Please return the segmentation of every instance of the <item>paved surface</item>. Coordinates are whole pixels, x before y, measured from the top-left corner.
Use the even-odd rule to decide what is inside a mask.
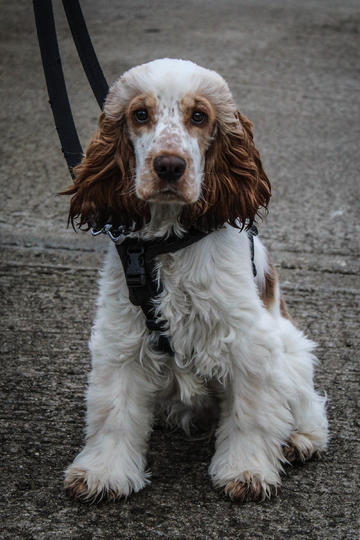
[[[316,385],[328,393],[331,442],[327,455],[304,466],[289,469],[277,498],[263,504],[234,505],[212,488],[206,473],[212,449],[208,442],[189,440],[183,435],[155,428],[148,459],[154,475],[151,487],[125,501],[91,507],[68,500],[62,491],[62,472],[81,447],[84,415],[84,393],[89,363],[87,344],[94,307],[97,275],[106,241],[65,230],[68,201],[54,195],[70,182],[47,102],[30,1],[1,2],[0,36],[1,50],[1,230],[2,342],[1,397],[2,451],[0,537],[6,539],[97,538],[295,538],[353,539],[358,537],[359,479],[356,469],[359,463],[359,438],[357,410],[359,363],[359,204],[359,27],[360,7],[357,0],[287,0],[235,0],[129,1],[82,0],[82,4],[105,75],[111,82],[126,68],[160,56],[187,57],[221,72],[229,82],[243,112],[255,122],[255,137],[274,188],[269,217],[261,227],[261,235],[273,253],[291,311],[307,333],[319,343]],[[80,68],[59,3],[55,4],[72,101],[84,145],[95,127],[98,110]]]

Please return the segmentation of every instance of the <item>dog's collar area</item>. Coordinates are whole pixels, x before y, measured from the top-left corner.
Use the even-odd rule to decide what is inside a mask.
[[[133,232],[135,225],[132,227],[126,227],[122,225],[116,227],[109,222],[102,227],[98,227],[95,225],[90,228],[90,232],[92,236],[97,236],[101,234],[105,234],[115,243],[121,243],[127,236]]]
[[[133,231],[132,227],[128,228],[121,226],[116,227],[111,224],[107,224],[100,229],[95,226],[90,229],[92,235],[97,236],[102,233],[106,234],[114,243],[122,263],[129,292],[129,298],[132,304],[141,308],[145,316],[146,325],[151,334],[151,345],[157,351],[173,355],[173,351],[167,331],[167,322],[156,316],[154,302],[157,296],[162,292],[163,288],[161,281],[157,278],[156,263],[156,257],[162,254],[173,253],[197,242],[212,232],[204,232],[194,229],[190,229],[187,234],[180,238],[174,234],[167,237],[153,240],[145,240],[129,236]],[[254,238],[258,233],[257,227],[253,224],[247,232],[249,238],[252,269],[254,277],[257,273],[254,261]]]

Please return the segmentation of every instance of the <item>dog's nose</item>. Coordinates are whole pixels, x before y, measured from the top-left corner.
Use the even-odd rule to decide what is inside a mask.
[[[179,179],[184,173],[186,168],[186,164],[185,160],[178,156],[174,155],[163,155],[155,158],[153,165],[155,171],[160,179],[171,181],[175,181]]]

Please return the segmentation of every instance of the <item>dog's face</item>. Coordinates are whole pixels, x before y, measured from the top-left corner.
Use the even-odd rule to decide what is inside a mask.
[[[259,154],[253,142],[250,122],[238,112],[226,82],[216,73],[188,61],[165,59],[135,67],[124,74],[110,89],[100,121],[98,132],[90,143],[83,161],[77,169],[75,184],[66,192],[73,195],[70,211],[70,220],[80,217],[80,225],[102,225],[110,220],[113,224],[134,224],[140,229],[150,218],[150,205],[174,205],[175,219],[185,227],[193,226],[207,230],[216,228],[227,222],[236,227],[239,223],[252,222],[260,206],[266,207],[270,197],[270,185],[262,167]]]
[[[126,121],[129,132],[129,136],[135,150],[136,169],[135,184],[137,197],[145,201],[163,203],[178,203],[186,205],[195,203],[200,197],[202,181],[204,173],[205,156],[213,135],[215,127],[216,112],[213,106],[206,97],[191,93],[176,97],[150,93],[139,95],[133,98],[126,109]]]

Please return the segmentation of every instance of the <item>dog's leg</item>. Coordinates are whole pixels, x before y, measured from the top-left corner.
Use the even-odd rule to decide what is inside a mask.
[[[315,392],[313,384],[313,364],[316,360],[312,353],[314,344],[304,336],[302,332],[296,328],[293,320],[288,311],[285,301],[281,296],[278,277],[275,269],[267,255],[269,265],[265,277],[264,285],[260,284],[261,296],[264,305],[272,316],[281,336],[285,356],[284,360],[289,378],[291,378],[295,390],[289,397],[289,402],[294,418],[294,430],[283,449],[284,456],[288,462],[304,461],[310,458],[314,453],[325,449],[328,441],[328,427],[325,408],[326,399]]]
[[[116,254],[109,253],[101,281],[97,315],[90,344],[92,355],[92,371],[90,375],[87,396],[87,423],[85,447],[67,470],[65,476],[65,488],[71,496],[88,500],[96,499],[105,496],[115,498],[139,491],[149,482],[149,473],[145,471],[145,455],[153,417],[154,388],[152,378],[139,361],[140,348],[146,334],[145,325],[142,314],[129,303],[124,277]]]
[[[270,496],[280,484],[281,460],[282,456],[281,443],[289,438],[292,427],[292,417],[285,404],[281,405],[271,389],[264,387],[263,383],[248,375],[246,382],[243,374],[234,372],[227,391],[227,395],[222,404],[222,412],[216,439],[216,450],[210,466],[209,472],[216,487],[225,487],[225,493],[233,500],[244,501],[260,501]]]
[[[76,498],[92,500],[104,496],[115,498],[129,495],[132,491],[136,492],[142,489],[149,481],[149,473],[145,471],[145,455],[152,422],[152,410],[151,395],[141,365],[133,363],[120,366],[107,366],[100,369],[94,368],[91,374],[87,398],[87,415],[86,446],[66,471],[65,484],[68,494]]]
[[[294,392],[289,398],[289,402],[294,419],[294,429],[286,445],[283,449],[283,453],[288,462],[298,461],[302,462],[312,457],[314,453],[324,450],[328,442],[328,425],[325,408],[326,398],[316,392],[313,385],[313,365],[316,360],[312,353],[314,345],[287,319],[283,318],[279,321],[285,353],[285,362],[294,387]]]
[[[309,403],[306,416],[309,423],[312,411],[317,413],[312,432],[323,429],[325,434],[319,447],[326,446],[326,419],[324,411],[324,400],[315,393],[312,382],[313,370],[313,361],[308,342],[298,330],[297,343],[298,349],[287,350],[279,328],[275,328],[272,321],[265,317],[265,322],[249,330],[249,342],[242,341],[242,345],[238,344],[238,350],[242,350],[233,361],[233,370],[228,385],[228,394],[222,405],[222,413],[216,441],[216,451],[210,466],[210,473],[216,486],[223,487],[230,498],[241,501],[252,500],[261,500],[271,495],[280,483],[280,473],[286,460],[282,449],[291,438],[294,430],[299,429],[300,412],[302,405],[310,395],[314,399]],[[295,367],[298,360],[297,353],[302,355],[302,368]],[[303,349],[306,341],[308,350]],[[300,335],[304,341],[301,346]]]

